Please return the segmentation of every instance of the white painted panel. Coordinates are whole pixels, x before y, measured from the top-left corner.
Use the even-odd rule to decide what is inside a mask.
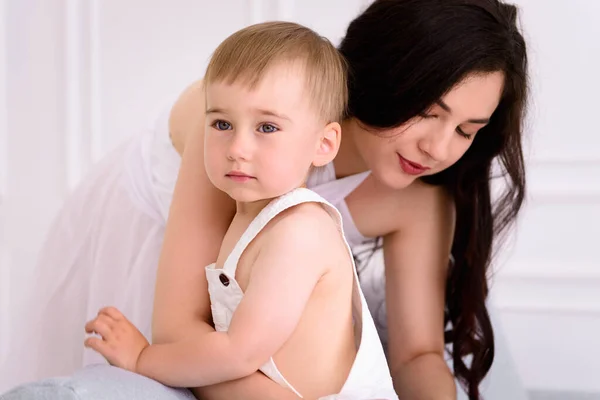
[[[527,36],[531,66],[532,94],[528,132],[528,201],[510,247],[501,255],[493,288],[494,300],[499,309],[519,371],[527,387],[534,389],[600,393],[600,348],[597,343],[600,332],[600,256],[597,251],[600,235],[600,134],[595,119],[597,112],[597,94],[600,90],[600,48],[595,38],[600,37],[600,3],[583,0],[554,0],[541,2],[536,0],[515,0],[522,10],[521,19]]]
[[[494,301],[506,331],[511,351],[520,375],[529,389],[600,393],[600,381],[597,376],[600,369],[600,347],[596,344],[600,333],[600,273],[573,275],[560,274],[555,271],[553,276],[539,275],[500,277],[494,287]]]
[[[519,222],[518,231],[516,235],[517,241],[514,247],[512,259],[503,269],[511,270],[517,273],[536,273],[543,277],[547,273],[552,275],[552,268],[565,274],[580,273],[589,273],[600,270],[600,260],[598,256],[598,243],[600,236],[600,198],[592,195],[576,197],[570,197],[563,195],[563,197],[536,200],[532,198]]]
[[[582,160],[597,159],[600,155],[598,128],[595,117],[598,113],[597,95],[600,91],[600,45],[596,39],[600,36],[600,2],[585,0],[515,0],[511,2],[521,5],[522,15],[521,20],[527,35],[532,72],[534,100],[531,106],[532,118],[531,134],[532,142],[531,150],[534,157],[545,159]]]
[[[600,205],[600,148],[599,153],[594,159],[579,159],[572,157],[568,159],[552,159],[532,161],[528,166],[528,172],[530,197],[533,201],[546,202],[553,201],[564,204],[572,200],[576,202],[588,202]],[[600,138],[595,140],[600,142]]]
[[[28,0],[24,1],[12,1],[5,3],[5,26],[7,38],[6,63],[7,143],[6,169],[8,176],[6,188],[8,195],[4,202],[5,221],[7,233],[6,242],[14,263],[10,266],[12,278],[13,309],[17,315],[19,301],[26,293],[28,277],[35,259],[37,251],[52,217],[62,200],[66,189],[63,140],[64,124],[64,111],[63,48],[62,35],[64,20],[63,10],[58,1],[43,2]]]
[[[293,12],[294,6],[294,0],[250,0],[249,16],[250,18],[248,23],[253,24],[271,20],[281,19],[281,15]]]
[[[101,148],[105,151],[138,131],[142,125],[141,121],[147,121],[155,117],[158,109],[194,80],[202,77],[211,53],[225,37],[249,23],[251,2],[236,0],[212,2],[192,0],[112,0],[96,1],[93,17],[97,26],[97,69],[98,89],[97,98],[102,126],[102,141]]]
[[[507,254],[503,254],[501,265],[497,265],[492,292],[507,334],[511,350],[524,383],[531,389],[600,393],[600,382],[597,374],[600,369],[600,347],[596,345],[600,332],[600,257],[598,253],[600,234],[600,162],[593,160],[550,160],[530,164],[528,201]]]
[[[533,314],[537,313],[542,314],[554,313],[558,315],[562,314],[585,315],[594,316],[600,319],[600,270],[588,273],[565,273],[555,268],[550,274],[517,274],[499,277],[494,285],[495,304],[501,311]],[[540,269],[545,265],[541,265],[536,269]],[[553,269],[551,264],[549,270]]]
[[[1,157],[0,164],[6,179],[3,183],[4,195],[1,202],[0,246],[4,249],[0,255],[1,286],[0,301],[9,308],[8,312],[2,312],[0,345],[4,351],[10,346],[11,332],[24,312],[23,305],[27,298],[32,269],[40,246],[52,217],[63,200],[66,189],[63,136],[64,128],[64,113],[63,48],[62,35],[64,18],[62,3],[58,1],[11,0],[2,2],[2,51],[4,58],[2,65],[2,86],[0,94],[3,98],[0,141]],[[5,389],[11,381],[13,370],[3,369],[0,375],[0,389]]]
[[[6,5],[4,1],[0,1],[0,365],[2,365],[8,349],[8,342],[10,318],[10,273],[8,257],[8,250],[6,240],[7,231],[6,222],[6,207],[8,168],[7,162],[8,152],[8,142],[6,102],[6,64],[7,60],[6,53]]]
[[[66,0],[64,10],[64,75],[65,79],[64,98],[65,102],[64,113],[65,122],[64,139],[66,162],[66,179],[69,190],[72,190],[85,174],[91,163],[92,153],[89,142],[93,136],[93,132],[90,126],[90,95],[89,87],[90,83],[89,64],[90,44],[89,25],[89,20],[85,5],[81,0]]]
[[[326,1],[320,0],[280,0],[280,7],[279,18],[284,19],[290,19],[294,21],[305,25],[315,30],[322,35],[329,38],[336,46],[345,34],[349,22],[357,16],[366,6],[365,0],[330,0]]]
[[[6,81],[7,71],[6,66],[7,62],[6,51],[7,42],[6,41],[6,6],[5,2],[0,2],[0,206],[1,208],[6,197],[6,193],[8,174],[7,167],[8,147],[7,117],[6,90],[7,92]]]
[[[596,396],[586,397],[596,399],[600,393],[600,381],[598,374],[600,370],[600,347],[597,342],[600,335],[600,314],[596,313],[563,312],[551,311],[547,312],[533,311],[505,310],[500,315],[510,341],[510,346],[520,374],[530,389],[596,393]]]

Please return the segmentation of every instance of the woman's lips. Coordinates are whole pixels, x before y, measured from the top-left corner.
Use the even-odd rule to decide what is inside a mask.
[[[405,173],[411,175],[419,175],[425,172],[431,168],[423,166],[419,164],[406,159],[399,154],[398,154],[400,166]]]

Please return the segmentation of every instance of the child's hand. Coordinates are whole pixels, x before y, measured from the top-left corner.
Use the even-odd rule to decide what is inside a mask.
[[[136,366],[141,353],[149,344],[147,340],[135,326],[123,316],[123,314],[114,307],[106,307],[99,311],[97,317],[90,321],[85,326],[85,332],[98,334],[102,338],[94,337],[90,337],[86,339],[84,345],[96,351],[106,358],[110,364],[136,373]]]

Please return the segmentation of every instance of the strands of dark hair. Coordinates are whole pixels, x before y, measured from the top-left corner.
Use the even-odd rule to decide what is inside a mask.
[[[454,261],[449,267],[446,291],[446,337],[453,359],[454,373],[471,400],[480,399],[479,385],[491,367],[494,357],[494,335],[486,305],[488,290],[487,274],[498,239],[515,220],[525,198],[525,172],[521,141],[528,88],[526,44],[517,26],[517,8],[495,0],[377,0],[351,23],[339,48],[349,64],[349,115],[377,131],[399,126],[422,113],[465,78],[472,74],[502,71],[505,76],[504,94],[488,125],[481,130],[464,156],[450,168],[423,180],[431,185],[442,185],[452,194],[456,209],[456,226],[452,249]],[[493,162],[498,163],[504,182],[504,192],[493,201],[490,188]]]

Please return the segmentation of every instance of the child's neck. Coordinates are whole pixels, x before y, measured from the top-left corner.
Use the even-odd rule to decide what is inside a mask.
[[[262,199],[252,202],[243,202],[237,201],[236,204],[237,209],[236,210],[236,215],[245,219],[249,219],[251,220],[255,218],[269,203],[273,199]]]
[[[262,199],[251,202],[246,202],[236,201],[236,216],[251,220],[255,218],[274,198],[265,198],[267,199]],[[306,183],[304,183],[299,187],[306,188]]]

